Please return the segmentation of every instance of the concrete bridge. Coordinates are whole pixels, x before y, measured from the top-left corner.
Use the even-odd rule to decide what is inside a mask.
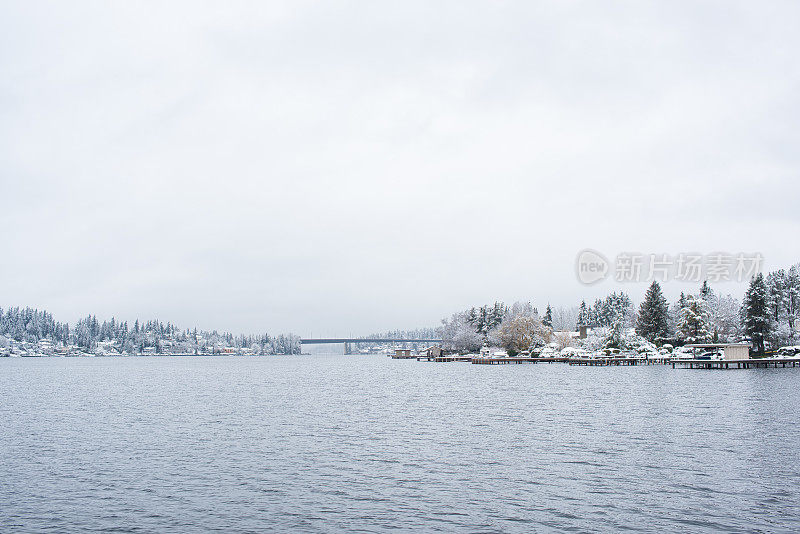
[[[378,338],[324,338],[304,339],[300,338],[301,345],[306,344],[343,344],[345,354],[350,354],[350,347],[352,344],[365,343],[377,344],[386,343],[441,343],[442,339],[427,338],[423,339]]]

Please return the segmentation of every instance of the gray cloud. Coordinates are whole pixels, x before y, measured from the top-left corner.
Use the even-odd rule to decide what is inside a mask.
[[[586,246],[605,252],[762,251],[771,267],[783,267],[799,259],[785,238],[797,233],[798,132],[796,3],[607,4],[502,2],[304,3],[142,3],[128,4],[11,2],[0,8],[0,250],[0,305],[39,305],[69,320],[86,313],[127,318],[156,316],[182,324],[236,330],[336,334],[428,325],[459,307],[500,299],[568,304],[612,290],[611,282],[586,289],[574,280],[573,255]]]

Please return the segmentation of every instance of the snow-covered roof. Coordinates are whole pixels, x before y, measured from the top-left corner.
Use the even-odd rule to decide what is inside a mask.
[[[578,331],[574,331],[568,330],[570,331],[554,331],[553,333],[554,335],[565,334],[570,336],[571,337],[576,338],[580,337],[580,332]]]
[[[688,344],[684,345],[685,347],[696,348],[715,348],[734,347],[738,346],[745,347],[750,347],[750,344],[746,343],[702,343],[698,344]]]

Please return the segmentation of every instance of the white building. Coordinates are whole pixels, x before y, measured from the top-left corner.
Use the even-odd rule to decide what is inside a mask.
[[[723,360],[745,360],[750,359],[750,345],[746,343],[706,343],[704,344],[688,344],[684,346],[686,347],[694,349],[704,349],[709,351],[716,350],[723,350]]]

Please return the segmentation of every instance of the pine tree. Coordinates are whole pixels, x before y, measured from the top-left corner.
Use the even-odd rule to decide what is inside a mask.
[[[756,351],[763,354],[765,349],[764,342],[765,338],[769,335],[771,325],[769,309],[769,294],[766,282],[762,273],[758,273],[751,281],[747,291],[744,297],[742,309],[742,320],[745,333],[750,337]]]
[[[662,292],[661,288],[658,282],[654,280],[646,293],[637,317],[636,328],[637,333],[650,341],[654,341],[658,338],[664,338],[668,336],[669,320],[668,303]]]
[[[582,300],[581,304],[579,308],[578,316],[577,321],[577,328],[579,331],[581,327],[590,326],[590,313],[586,304],[585,300]]]
[[[787,307],[787,323],[792,341],[795,341],[796,331],[796,323],[798,315],[800,315],[800,263],[791,267],[788,272],[787,279],[787,297],[786,301]]]
[[[552,328],[553,324],[552,319],[552,311],[551,307],[548,303],[544,317],[542,321],[542,323],[546,326],[550,328]]]
[[[707,280],[704,280],[701,286],[699,294],[701,298],[703,298],[706,302],[710,302],[713,291],[709,285]]]
[[[474,306],[469,311],[467,316],[467,320],[471,325],[475,326],[477,322],[478,316],[478,314]]]
[[[478,315],[475,326],[477,333],[485,335],[487,333],[488,327],[487,329],[488,323],[487,310],[486,306],[482,306],[478,311]]]
[[[498,328],[502,322],[504,318],[506,313],[506,309],[503,303],[499,302],[495,302],[493,308],[490,313],[491,313],[491,323],[490,329]]]
[[[604,348],[611,348],[622,349],[624,344],[623,321],[621,317],[613,323],[609,332],[604,341]]]
[[[779,322],[784,311],[787,308],[788,278],[786,271],[781,268],[780,270],[769,273],[765,280],[768,290],[770,316],[775,323]]]

